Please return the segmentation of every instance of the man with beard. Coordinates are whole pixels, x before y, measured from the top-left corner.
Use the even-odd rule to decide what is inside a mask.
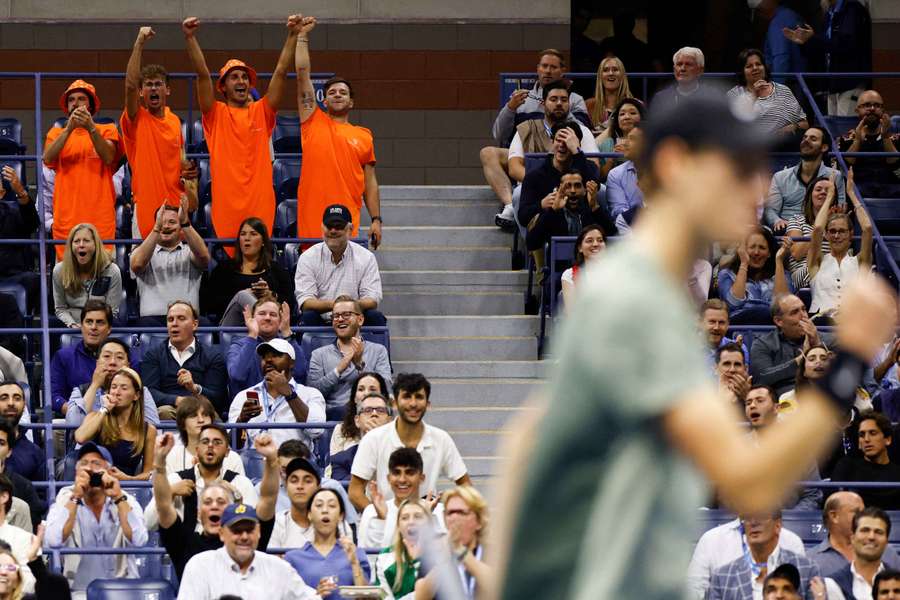
[[[90,382],[95,369],[99,346],[110,336],[113,315],[110,307],[101,300],[88,300],[81,311],[81,340],[62,348],[55,353],[51,361],[51,394],[54,413],[65,416],[68,408],[67,404],[73,389],[82,384]]]
[[[391,368],[387,349],[381,344],[364,341],[360,333],[364,318],[360,303],[349,296],[343,295],[337,297],[334,302],[332,316],[332,326],[337,337],[334,343],[316,349],[311,353],[308,380],[309,385],[319,390],[325,398],[326,406],[326,414],[329,421],[341,421],[344,417],[351,386],[361,372],[367,371],[376,372],[389,382],[392,377]]]
[[[140,301],[140,326],[164,326],[166,321],[166,313],[170,303],[179,299],[185,299],[193,305],[198,305],[201,276],[209,264],[210,256],[206,245],[189,220],[189,201],[183,193],[178,207],[165,204],[157,208],[155,223],[150,231],[143,235],[143,242],[131,252],[130,267],[136,278]]]
[[[777,403],[772,387],[757,384],[750,387],[743,402],[745,415],[750,428],[749,435],[753,441],[757,442],[761,433],[777,421]],[[783,506],[790,509],[817,510],[823,498],[823,494],[821,490],[813,488],[799,490],[784,501]],[[805,481],[817,481],[821,480],[817,465],[813,462],[807,475],[801,478]]]
[[[599,225],[607,236],[613,235],[616,229],[605,207],[597,199],[597,181],[589,179],[585,181],[581,172],[573,169],[563,174],[551,206],[549,197],[546,203],[542,202],[542,209],[528,231],[526,241],[528,249],[533,251],[542,248],[552,237],[565,236],[577,236],[587,225]]]
[[[803,202],[808,184],[818,177],[830,178],[833,169],[825,165],[823,159],[830,148],[825,131],[818,127],[809,127],[804,133],[800,143],[800,161],[796,166],[786,168],[773,175],[762,221],[777,233],[784,231],[790,218],[803,213]],[[837,170],[834,183],[839,204],[845,204],[845,187],[842,174]]]
[[[156,35],[152,27],[140,27],[128,62],[125,83],[125,108],[120,119],[123,142],[132,173],[131,185],[134,207],[132,236],[146,239],[154,227],[156,211],[164,204],[175,204],[182,194],[187,194],[189,211],[197,210],[196,179],[188,186],[183,176],[183,169],[190,169],[190,164],[183,160],[183,145],[181,121],[166,105],[170,93],[168,73],[161,65],[152,64],[141,67],[143,46]]]
[[[222,545],[218,550],[209,550],[196,555],[186,566],[178,596],[178,600],[217,600],[234,597],[246,600],[311,600],[319,598],[315,590],[307,585],[289,563],[276,556],[267,555],[262,549],[261,518],[253,508],[243,504],[233,504],[224,509],[218,534]]]
[[[10,446],[15,446],[16,450],[13,454],[7,457],[6,466],[9,470],[29,480],[36,481],[43,481],[47,480],[46,456],[43,450],[26,437],[24,430],[18,427],[25,410],[25,394],[22,385],[16,382],[5,382],[0,384],[0,415],[11,426]]]
[[[130,367],[130,359],[128,347],[126,343],[116,338],[109,338],[101,345],[91,381],[75,388],[70,395],[65,414],[67,425],[80,426],[89,411],[88,401],[93,402],[93,410],[99,410],[102,405],[102,396],[108,392],[112,378],[121,368]],[[143,400],[144,404],[144,414],[148,422],[155,426],[159,426],[159,415],[152,393],[144,386]]]
[[[472,485],[465,465],[453,440],[446,431],[427,424],[423,420],[430,403],[431,383],[420,373],[400,373],[394,384],[395,404],[398,416],[395,420],[371,431],[362,438],[351,469],[351,481],[349,487],[349,496],[355,507],[361,511],[371,502],[365,492],[369,481],[376,481],[379,491],[385,499],[392,499],[393,495],[387,479],[390,455],[395,450],[402,447],[415,448],[422,457],[424,478],[421,489],[433,491],[441,475],[460,485]]]
[[[201,491],[193,492],[195,501],[189,508],[185,502],[185,516],[179,515],[173,500],[177,490],[171,483],[166,468],[166,457],[174,445],[173,434],[167,433],[157,438],[154,461],[153,494],[160,530],[160,539],[170,556],[179,579],[184,582],[183,573],[186,563],[196,554],[221,547],[220,530],[223,524],[222,517],[226,507],[237,501],[234,486],[220,479],[213,479],[205,483]],[[262,535],[257,541],[259,548],[265,549],[274,523],[275,500],[278,492],[279,468],[276,456],[277,449],[270,436],[262,433],[257,440],[257,450],[265,459],[265,467],[256,509],[262,528]],[[221,430],[217,426],[204,429],[204,437],[213,440]],[[201,445],[198,455],[208,454],[209,449],[219,450],[216,444]],[[195,480],[196,485],[205,480],[202,475]],[[227,442],[220,447],[227,448]],[[198,522],[200,531],[195,527]]]
[[[581,126],[577,122],[567,121],[553,126],[550,132],[552,140],[552,152],[539,166],[525,175],[522,186],[522,195],[517,214],[518,222],[531,231],[536,225],[542,212],[554,210],[558,197],[564,175],[575,171],[581,175],[581,182],[585,189],[595,192],[599,185],[600,176],[598,167],[586,158],[580,144],[583,135]],[[526,239],[529,250],[538,250],[543,247],[537,236],[527,235]]]
[[[874,90],[868,90],[859,96],[856,107],[856,113],[860,120],[859,124],[839,139],[840,152],[897,152],[896,144],[899,136],[891,133],[891,117],[884,109],[884,102],[880,94]],[[864,195],[888,197],[896,193],[900,179],[897,174],[898,170],[898,156],[882,158],[849,157],[845,159],[848,164],[853,166],[855,178]]]
[[[197,528],[197,517],[198,499],[206,487],[214,483],[223,481],[229,483],[243,503],[253,506],[258,504],[257,493],[252,482],[245,475],[223,468],[223,462],[230,451],[228,432],[218,424],[206,424],[201,429],[200,438],[195,449],[197,462],[194,467],[174,473],[169,473],[168,479],[174,499],[173,506],[187,529]],[[145,508],[145,520],[148,530],[156,529],[159,522],[159,511],[153,499]]]
[[[318,218],[322,211],[328,204],[337,202],[349,207],[352,215],[353,237],[357,237],[363,201],[371,218],[369,236],[372,249],[377,249],[382,239],[382,225],[378,184],[375,171],[375,157],[372,133],[369,129],[349,123],[349,114],[354,106],[353,90],[349,81],[335,76],[324,84],[324,103],[327,114],[317,107],[315,90],[312,83],[308,36],[316,25],[316,17],[302,17],[298,26],[295,59],[298,82],[298,109],[300,117],[304,167],[301,171],[298,189],[297,235],[301,238],[314,238],[319,236]]]
[[[377,308],[382,298],[382,289],[380,273],[374,254],[359,244],[349,243],[353,224],[351,211],[343,204],[333,204],[325,208],[322,218],[321,234],[324,240],[302,253],[298,260],[295,276],[295,293],[301,313],[300,325],[321,326],[330,321],[335,298],[346,295],[357,299],[364,316],[364,325],[386,326],[386,318]]]
[[[302,385],[293,379],[293,370],[296,356],[292,345],[284,339],[276,338],[257,346],[263,378],[261,382],[236,394],[228,411],[228,421],[234,423],[320,423],[325,421],[325,402],[321,393],[316,389]],[[301,439],[311,451],[315,441],[322,433],[321,429],[279,429],[271,430],[271,435],[277,446],[289,439]],[[246,434],[251,445],[262,430],[248,429]]]
[[[830,576],[839,587],[845,600],[871,600],[875,576],[885,568],[882,559],[888,544],[891,527],[890,516],[880,508],[868,506],[853,516],[851,543],[855,559],[840,570]]]
[[[706,596],[707,600],[750,600],[761,597],[764,578],[767,572],[774,572],[780,565],[787,564],[795,566],[799,572],[800,578],[799,590],[803,597],[811,600],[814,596],[810,589],[811,580],[820,576],[817,565],[809,559],[780,546],[779,537],[782,526],[782,518],[780,511],[773,514],[763,515],[745,515],[740,518],[746,538],[746,554],[718,569],[714,573]]]
[[[847,455],[839,461],[832,472],[831,479],[837,482],[878,482],[891,483],[900,481],[900,465],[891,461],[888,449],[892,442],[893,429],[890,420],[883,414],[873,411],[866,411],[861,414],[858,429],[858,444],[862,457]],[[895,487],[877,488],[853,489],[862,497],[866,507],[874,506],[887,510],[900,510],[900,491]]]
[[[275,116],[282,97],[286,76],[293,54],[300,16],[292,15],[287,20],[288,34],[265,95],[258,101],[253,101],[250,90],[256,85],[256,71],[242,61],[232,58],[220,69],[216,87],[225,97],[225,102],[217,101],[209,70],[196,36],[201,23],[197,17],[189,17],[182,22],[189,58],[198,77],[198,100],[201,111],[204,134],[209,150],[211,179],[215,182],[216,192],[212,204],[212,219],[215,230],[220,236],[235,236],[242,221],[251,216],[259,217],[271,232],[274,217],[275,203],[269,142],[275,123]],[[226,249],[232,256],[234,249],[230,245]]]

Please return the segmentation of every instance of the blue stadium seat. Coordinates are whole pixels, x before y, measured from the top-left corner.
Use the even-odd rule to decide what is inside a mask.
[[[900,132],[900,115],[895,115],[891,117],[891,130],[894,132]]]
[[[885,198],[867,197],[863,199],[865,207],[870,217],[875,220],[894,218],[900,218],[900,198]]]
[[[292,153],[296,154],[301,152],[301,140],[299,116],[293,115],[284,115],[278,114],[276,117],[276,122],[272,137],[273,150],[277,153]]]
[[[198,187],[198,200],[200,204],[209,204],[211,201],[212,187],[212,183],[210,170],[209,159],[200,159],[197,161],[199,170]]]
[[[275,213],[273,229],[273,237],[296,237],[297,211],[297,199],[288,199],[282,201],[277,205]]]
[[[121,204],[116,207],[115,213],[116,215],[116,239],[132,239],[132,214],[133,216],[131,205],[127,204]],[[117,246],[118,248],[122,248],[124,246]]]
[[[540,167],[540,165],[544,162],[545,158],[544,157],[540,157],[526,156],[525,160],[525,164],[526,172],[530,172]]]
[[[176,600],[176,592],[170,582],[160,579],[126,579],[98,579],[91,582],[86,591],[86,600]]]
[[[155,332],[153,333],[141,333],[139,338],[141,346],[148,348],[158,343],[164,343],[168,336],[166,332]],[[196,339],[204,346],[210,347],[214,344],[212,332],[197,332],[195,335]]]
[[[208,153],[208,148],[206,143],[201,120],[197,118],[194,122],[191,128],[191,137],[189,142],[187,143],[188,153]]]
[[[22,126],[18,119],[14,118],[0,118],[0,154],[7,155],[20,155],[25,153],[26,147],[22,143]]]
[[[6,282],[0,282],[0,293],[11,295],[15,298],[16,303],[20,313],[23,317],[27,317],[29,315],[27,307],[27,296],[25,288],[21,284]]]
[[[220,331],[219,333],[220,343],[223,353],[224,354],[233,341],[247,336],[243,333],[228,332]]]
[[[301,343],[301,347],[308,359],[315,349],[332,343],[337,339],[332,327],[326,326],[324,327],[304,327]],[[371,327],[365,326],[361,328],[360,333],[364,340],[384,345],[390,354],[390,337],[388,327]]]
[[[296,265],[299,258],[299,244],[295,243],[286,243],[282,251],[278,252],[276,259],[280,266],[289,272],[293,273],[296,269]]]
[[[825,125],[830,133],[835,137],[840,137],[858,125],[860,118],[855,116],[829,116],[824,117],[825,121]]]
[[[776,173],[786,168],[795,166],[799,161],[799,154],[791,154],[789,155],[778,155],[770,156],[769,159],[770,168],[772,173]]]
[[[217,235],[212,221],[211,210],[211,203],[208,203],[203,206],[202,215],[203,226],[206,231],[206,237],[217,237]],[[210,269],[211,271],[214,267],[210,264]]]
[[[275,188],[276,198],[277,202],[296,197],[300,177],[301,163],[302,159],[298,158],[292,159],[276,159],[273,163],[273,183]]]

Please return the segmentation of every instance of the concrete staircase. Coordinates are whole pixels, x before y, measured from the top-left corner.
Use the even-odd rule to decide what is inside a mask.
[[[527,272],[510,270],[510,236],[491,224],[498,205],[489,189],[481,186],[384,186],[380,187],[385,243],[377,252],[384,290],[383,312],[388,316],[391,335],[393,369],[397,372],[422,372],[432,383],[432,407],[425,418],[431,424],[450,431],[477,486],[488,487],[496,471],[498,440],[509,418],[517,412],[543,377],[543,363],[537,360],[538,317],[523,314],[523,292],[527,283]]]

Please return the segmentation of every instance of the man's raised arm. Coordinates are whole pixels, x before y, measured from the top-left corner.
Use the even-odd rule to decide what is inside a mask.
[[[185,35],[187,51],[193,67],[198,76],[198,99],[201,112],[207,112],[214,106],[215,96],[209,70],[203,54],[195,35],[200,26],[200,20],[196,17],[189,17],[182,22],[182,29]]]
[[[313,113],[316,107],[315,91],[311,79],[311,65],[309,53],[309,44],[308,35],[316,25],[315,17],[301,17],[296,42],[295,65],[298,81],[297,93],[298,97],[298,109],[301,122],[305,122]]]
[[[143,45],[156,34],[150,26],[145,26],[140,29],[127,65],[125,84],[126,93],[125,98],[125,109],[129,119],[134,119],[138,111],[140,95],[140,76]]]
[[[288,35],[282,49],[276,66],[271,79],[265,96],[269,104],[273,109],[277,110],[283,94],[284,84],[290,63],[294,53],[301,22],[301,15],[290,15],[287,21]]]

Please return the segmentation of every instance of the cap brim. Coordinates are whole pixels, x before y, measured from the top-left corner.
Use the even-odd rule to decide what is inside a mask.
[[[338,218],[331,218],[323,221],[323,225],[330,226],[334,225],[337,226],[345,226],[351,222]]]

